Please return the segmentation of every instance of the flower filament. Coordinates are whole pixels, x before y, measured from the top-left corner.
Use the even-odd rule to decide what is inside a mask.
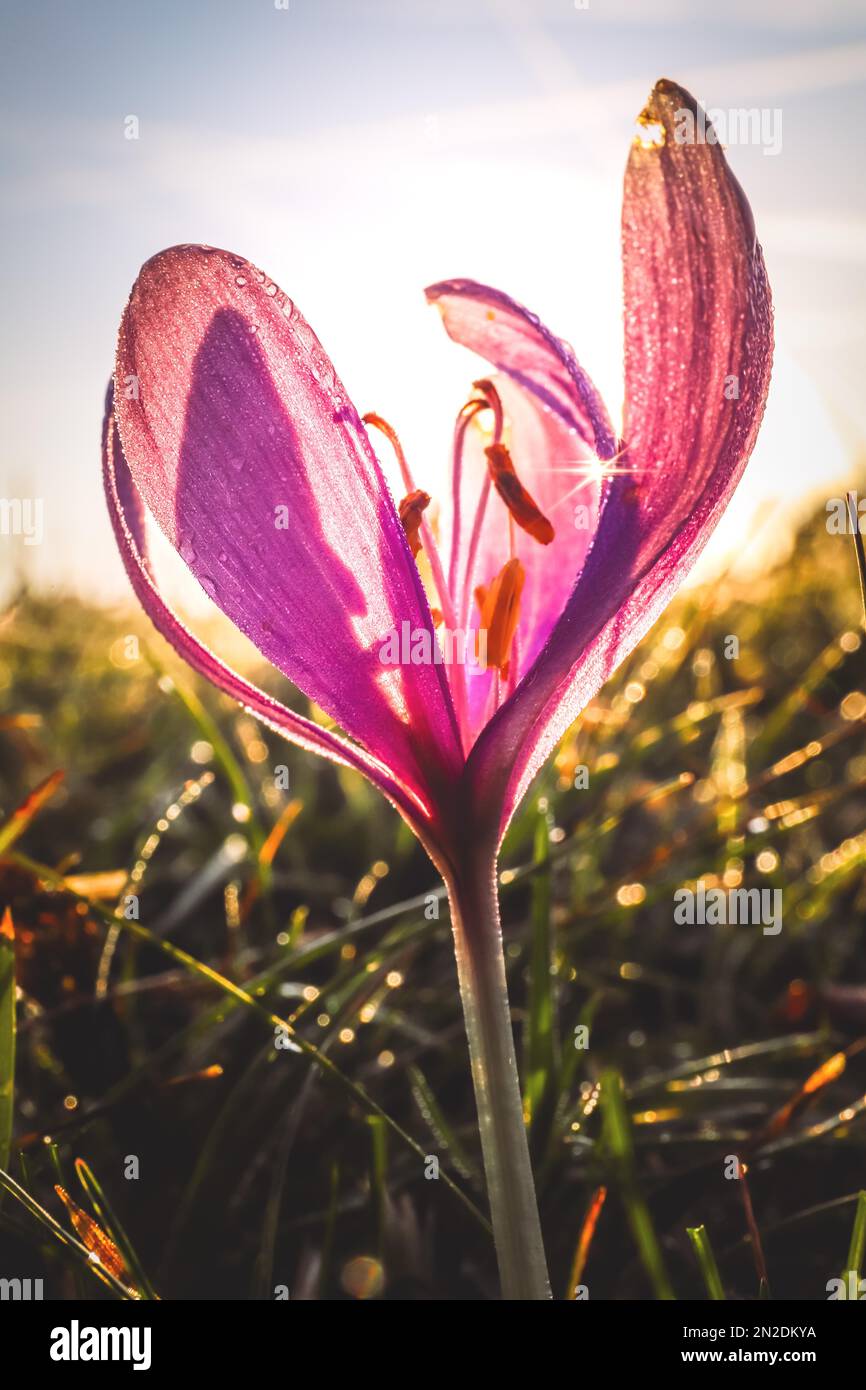
[[[424,553],[438,606],[430,608],[435,628],[444,622],[446,629],[468,635],[470,627],[469,605],[473,596],[478,610],[476,631],[468,646],[477,669],[496,673],[491,693],[495,706],[501,698],[500,679],[512,689],[519,675],[516,661],[521,598],[526,580],[525,567],[515,553],[515,526],[544,547],[552,542],[556,533],[552,524],[521,480],[504,439],[505,421],[502,399],[492,381],[483,377],[473,384],[474,393],[461,408],[455,424],[452,475],[452,542],[447,583],[433,532],[424,515],[431,502],[430,495],[415,485],[402,445],[392,426],[376,413],[364,414],[363,421],[386,435],[396,455],[405,492],[397,511],[414,559]],[[479,416],[488,412],[492,419],[483,450],[487,466],[482,479],[473,518],[471,534],[463,555],[461,546],[464,454],[469,427],[480,428]],[[485,527],[491,491],[502,501],[507,517],[507,557],[499,570],[481,583],[474,583],[482,533]],[[457,717],[468,746],[466,671],[452,670]]]

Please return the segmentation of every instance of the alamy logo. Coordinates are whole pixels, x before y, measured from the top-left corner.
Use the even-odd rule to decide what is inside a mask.
[[[0,1278],[0,1301],[27,1301],[43,1299],[43,1279]]]
[[[683,888],[674,893],[674,920],[677,925],[761,925],[765,935],[777,935],[782,929],[782,889],[737,889],[705,888],[703,882],[698,882],[697,891]]]
[[[80,1326],[78,1320],[73,1319],[69,1327],[55,1327],[51,1333],[50,1358],[56,1361],[132,1361],[134,1370],[148,1370],[151,1365],[151,1328],[138,1326],[122,1327],[106,1327]]]
[[[674,137],[677,144],[692,144],[751,145],[763,147],[764,155],[777,155],[782,149],[782,110],[778,108],[705,108],[701,101],[695,111],[682,107],[674,113]]]
[[[437,637],[430,628],[412,628],[408,620],[403,620],[400,630],[393,629],[381,640],[378,653],[380,662],[384,665],[432,665],[453,664],[465,666],[468,675],[484,674],[487,669],[487,629],[470,630],[442,628]]]
[[[29,546],[40,545],[44,537],[43,499],[39,498],[0,498],[0,537],[17,536],[23,537],[24,544]]]

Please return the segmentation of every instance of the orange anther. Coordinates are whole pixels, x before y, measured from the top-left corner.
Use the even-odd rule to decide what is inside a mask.
[[[513,557],[504,566],[488,586],[478,586],[474,593],[480,609],[479,640],[484,633],[486,642],[486,651],[480,639],[476,645],[478,659],[485,668],[497,668],[504,679],[508,676],[511,649],[519,618],[520,599],[525,580],[525,572],[519,559]]]
[[[413,557],[416,557],[422,548],[420,534],[423,512],[430,503],[430,495],[420,489],[416,489],[408,494],[399,504],[399,517],[407,537]]]
[[[491,480],[493,484],[517,525],[543,545],[550,544],[555,534],[554,528],[517,476],[508,449],[499,442],[485,448]]]

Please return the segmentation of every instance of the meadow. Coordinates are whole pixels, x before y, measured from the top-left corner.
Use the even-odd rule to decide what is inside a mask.
[[[0,620],[0,1273],[42,1279],[53,1298],[476,1300],[498,1296],[446,900],[427,859],[396,815],[359,777],[289,747],[183,668],[132,606],[112,609],[22,589]],[[861,1270],[866,1234],[866,883],[866,650],[854,547],[815,514],[789,555],[757,580],[721,579],[680,596],[566,737],[514,820],[500,861],[503,928],[526,1114],[555,1298],[827,1299],[830,1281]],[[782,929],[675,919],[681,890],[779,890]],[[304,713],[307,702],[267,668],[254,678]]]

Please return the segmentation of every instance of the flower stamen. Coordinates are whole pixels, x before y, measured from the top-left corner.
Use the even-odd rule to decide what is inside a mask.
[[[554,527],[538,506],[532,496],[519,480],[508,450],[502,443],[494,443],[485,449],[491,479],[498,494],[506,506],[513,521],[542,545],[549,545],[555,537]]]
[[[418,488],[409,493],[399,504],[398,513],[410,547],[413,558],[417,557],[422,548],[422,541],[419,533],[422,525],[424,510],[430,505],[430,495]]]
[[[468,616],[469,596],[490,490],[490,476],[489,469],[482,485],[474,519],[466,560],[460,614],[461,626],[465,627]],[[494,413],[493,444],[500,444],[504,428],[504,413],[500,396],[492,382],[487,379],[481,379],[473,383],[473,389],[479,392],[482,402]],[[471,399],[462,409],[461,416],[467,420],[476,418],[478,411],[468,414],[470,408],[476,404]],[[460,444],[462,449],[463,437],[461,433]]]
[[[520,614],[520,599],[525,580],[525,572],[520,560],[515,557],[507,562],[488,586],[478,585],[475,590],[475,597],[481,612],[476,647],[477,660],[483,669],[495,668],[503,679],[508,679],[512,647]]]
[[[484,378],[473,382],[473,389],[479,392],[493,413],[494,419],[493,438],[496,443],[500,442],[504,431],[504,412],[501,399],[496,388],[491,380]],[[467,405],[473,404],[470,400]]]
[[[425,509],[421,507],[418,517],[417,531],[420,536],[419,549],[423,546],[429,561],[434,585],[446,623],[450,627],[455,627],[455,615],[450,591],[446,583],[438,551],[431,528],[420,513]],[[402,507],[414,497],[427,497],[426,507],[430,500],[427,494],[416,488],[403,447],[395,430],[384,418],[371,411],[362,417],[364,424],[374,427],[385,435],[394,450],[407,496],[401,504],[400,518],[403,522]],[[419,552],[413,549],[413,556]]]
[[[456,629],[455,609],[451,590],[446,580],[433,531],[422,515],[430,502],[430,495],[416,487],[406,456],[396,431],[384,418],[371,411],[363,416],[363,423],[375,428],[385,435],[392,447],[396,456],[406,494],[398,509],[399,518],[405,530],[412,554],[417,559],[422,548],[428,561],[435,595],[438,599],[438,606],[431,606],[431,617],[434,629],[441,626],[453,633]],[[462,741],[468,743],[468,718],[465,670],[452,667],[455,712]]]

